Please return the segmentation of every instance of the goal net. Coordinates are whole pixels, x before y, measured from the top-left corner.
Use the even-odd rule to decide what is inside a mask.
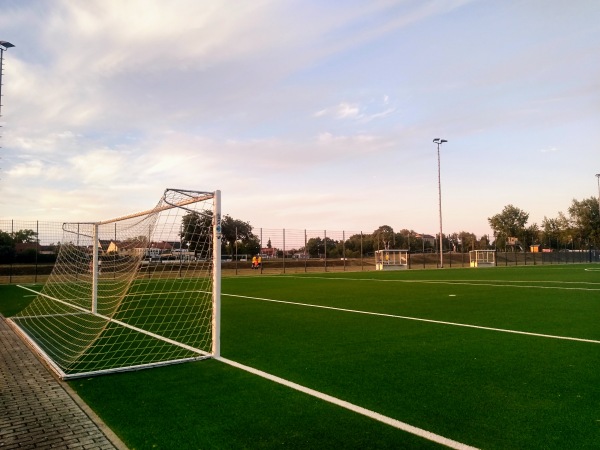
[[[385,250],[379,250],[375,251],[375,260],[376,270],[399,270],[408,268],[409,260],[409,250],[391,249],[387,249]]]
[[[208,192],[166,189],[156,208],[116,219],[92,223],[64,223],[57,261],[46,283],[31,303],[11,320],[15,327],[46,360],[62,378],[72,378],[219,356],[221,215],[220,210],[220,191]]]
[[[470,267],[492,267],[496,266],[496,250],[474,250],[469,252],[470,262]]]

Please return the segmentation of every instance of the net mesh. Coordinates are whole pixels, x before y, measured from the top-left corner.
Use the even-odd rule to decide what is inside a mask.
[[[212,346],[213,308],[213,194],[193,191],[167,190],[155,208],[146,212],[100,223],[64,223],[60,248],[55,266],[42,290],[28,306],[12,319],[66,376],[71,375],[119,369],[199,357],[210,354]]]

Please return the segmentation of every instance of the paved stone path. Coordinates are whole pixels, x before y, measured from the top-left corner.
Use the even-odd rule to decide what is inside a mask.
[[[58,381],[14,332],[0,314],[0,450],[9,449],[39,449],[43,448],[78,449],[126,449],[123,444],[80,400],[82,407],[74,400],[75,395],[68,386]]]

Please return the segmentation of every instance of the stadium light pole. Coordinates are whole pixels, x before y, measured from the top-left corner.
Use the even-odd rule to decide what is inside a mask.
[[[598,185],[598,198],[599,214],[600,212],[600,173],[599,173],[595,175],[597,177]]]
[[[3,63],[3,59],[4,51],[10,48],[15,46],[9,42],[0,40],[0,117],[1,115],[1,101],[2,93],[1,95],[2,83]]]
[[[3,61],[4,51],[10,48],[15,46],[9,42],[0,40],[0,119],[2,116],[1,110],[2,106],[2,83],[3,65]]]
[[[440,268],[443,268],[443,245],[442,222],[442,214],[441,191],[441,175],[440,152],[440,145],[447,142],[447,140],[439,138],[435,138],[433,141],[437,146],[438,175],[438,188],[439,210],[439,223],[440,227],[439,234],[439,241],[440,263]]]

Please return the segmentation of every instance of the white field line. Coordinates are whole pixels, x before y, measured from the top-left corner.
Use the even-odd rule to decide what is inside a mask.
[[[73,312],[75,313],[54,314],[50,314],[35,316],[19,316],[18,319],[31,319],[50,318],[56,317],[77,316],[82,315],[87,316],[88,314],[87,313],[79,312]]]
[[[215,359],[222,362],[237,368],[309,395],[378,421],[401,430],[428,440],[435,442],[453,449],[465,450],[476,449],[476,448],[450,439],[411,425],[362,407],[287,380],[245,365],[236,362],[222,357],[216,357]]]
[[[369,315],[415,321],[437,324],[455,326],[483,330],[539,337],[554,339],[600,344],[600,340],[596,340],[572,337],[545,334],[522,331],[497,328],[458,323],[429,319],[381,313],[341,308],[319,305],[279,300],[248,296],[222,293],[221,295],[231,297],[263,301],[277,303],[300,306],[324,309],[345,312]]]
[[[575,282],[553,281],[516,281],[494,280],[465,280],[461,281],[421,280],[395,280],[383,279],[361,278],[322,277],[316,276],[288,276],[288,278],[303,279],[317,279],[326,280],[349,281],[366,281],[377,282],[400,283],[444,284],[451,285],[485,286],[496,287],[512,287],[521,288],[544,289],[572,290],[595,291],[600,291],[600,283],[590,282]],[[558,286],[524,285],[521,283],[548,283],[567,284],[588,285],[599,286],[597,288]]]
[[[129,329],[139,332],[146,335],[193,352],[205,356],[210,356],[210,353],[204,351],[188,345],[140,328],[126,323],[108,316],[103,315],[98,313],[94,313],[86,309],[52,297],[21,285],[16,286],[35,293],[39,295],[60,303],[85,313],[122,326]],[[19,317],[12,317],[13,321],[21,319]]]

